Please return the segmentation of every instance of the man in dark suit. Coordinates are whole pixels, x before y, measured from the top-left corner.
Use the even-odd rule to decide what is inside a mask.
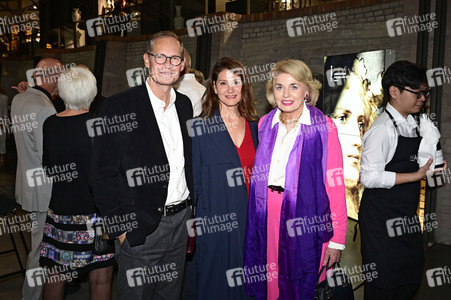
[[[182,40],[171,32],[164,31],[156,34],[150,39],[144,58],[145,66],[151,70],[145,84],[105,99],[98,117],[87,123],[88,131],[94,138],[90,180],[98,208],[107,232],[110,238],[116,238],[116,254],[119,267],[118,274],[118,282],[121,299],[180,299],[184,268],[186,246],[188,234],[186,222],[191,215],[192,191],[193,191],[191,141],[187,131],[186,123],[193,115],[192,106],[189,99],[172,88],[184,66],[184,50]]]

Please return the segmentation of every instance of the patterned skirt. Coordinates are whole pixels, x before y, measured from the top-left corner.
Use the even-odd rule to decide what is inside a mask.
[[[47,215],[44,231],[43,238],[40,249],[40,261],[41,265],[49,267],[59,267],[58,270],[66,270],[67,273],[76,269],[79,275],[88,272],[94,269],[106,267],[112,265],[114,261],[114,253],[109,253],[102,255],[93,254],[95,231],[89,228],[90,221],[99,216],[95,213],[90,215],[57,215],[49,208]]]

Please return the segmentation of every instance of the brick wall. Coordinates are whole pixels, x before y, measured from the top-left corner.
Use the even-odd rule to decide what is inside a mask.
[[[8,98],[10,104],[12,100],[17,93],[15,90],[11,89],[11,86],[16,86],[19,82],[23,81],[27,81],[26,75],[26,71],[33,68],[33,60],[20,60],[12,59],[0,61],[2,65],[2,70],[1,83],[3,88]]]
[[[250,69],[256,66],[260,67],[284,59],[300,59],[307,63],[313,72],[323,74],[324,56],[383,49],[391,49],[395,50],[396,59],[404,58],[415,62],[416,42],[416,34],[409,34],[396,37],[389,37],[387,30],[386,21],[393,18],[416,14],[418,5],[413,0],[406,5],[407,1],[392,1],[356,8],[343,8],[343,2],[328,6],[329,10],[317,8],[300,9],[282,13],[286,14],[288,18],[276,19],[270,14],[260,14],[261,18],[253,18],[262,20],[252,21],[250,16],[244,16],[240,21],[237,34],[228,35],[228,39],[223,38],[222,44],[216,47],[222,48],[220,54],[231,53]],[[289,36],[287,28],[287,20],[300,17],[324,16],[324,14],[335,14],[336,29],[307,33],[293,37]],[[253,83],[257,104],[257,110],[260,115],[264,114],[268,109],[264,88],[265,81],[258,81]],[[220,55],[211,58],[213,62],[221,56]],[[241,44],[240,48],[236,47],[237,43]]]
[[[108,41],[105,56],[105,62],[103,76],[102,91],[102,95],[106,97],[113,95],[126,90],[128,87],[126,76],[125,76],[127,68],[126,61],[127,63],[127,50],[128,48],[126,43],[113,41]]]

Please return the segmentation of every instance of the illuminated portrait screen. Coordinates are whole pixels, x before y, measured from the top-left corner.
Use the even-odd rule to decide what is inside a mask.
[[[348,218],[357,219],[363,187],[359,180],[360,174],[360,162],[362,151],[362,137],[380,113],[383,100],[383,95],[381,83],[381,78],[385,69],[394,61],[394,50],[379,50],[373,51],[325,57],[323,87],[323,97],[317,106],[336,123],[343,154],[344,173]]]

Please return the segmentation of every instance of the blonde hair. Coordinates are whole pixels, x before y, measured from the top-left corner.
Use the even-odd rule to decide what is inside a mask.
[[[377,110],[382,104],[384,95],[381,83],[382,72],[378,74],[377,80],[374,82],[370,82],[368,78],[366,78],[366,74],[368,70],[365,64],[365,60],[362,58],[358,59],[355,59],[352,70],[348,76],[344,85],[342,93],[346,90],[354,89],[358,87],[362,96],[361,98],[364,106],[364,111],[365,127],[363,133],[367,131],[378,116]]]
[[[315,106],[319,96],[319,91],[322,85],[318,80],[314,79],[312,73],[310,69],[303,61],[297,60],[285,60],[277,62],[275,66],[270,70],[271,78],[266,84],[266,96],[270,104],[274,107],[276,106],[273,89],[274,85],[274,80],[278,75],[282,73],[286,73],[292,76],[296,81],[304,83],[307,87],[309,92],[309,98],[307,104],[311,106]]]
[[[60,74],[58,81],[58,88],[60,97],[62,98],[67,108],[74,110],[84,109],[88,110],[91,103],[97,94],[96,78],[89,70],[82,67],[73,67],[68,70]]]

